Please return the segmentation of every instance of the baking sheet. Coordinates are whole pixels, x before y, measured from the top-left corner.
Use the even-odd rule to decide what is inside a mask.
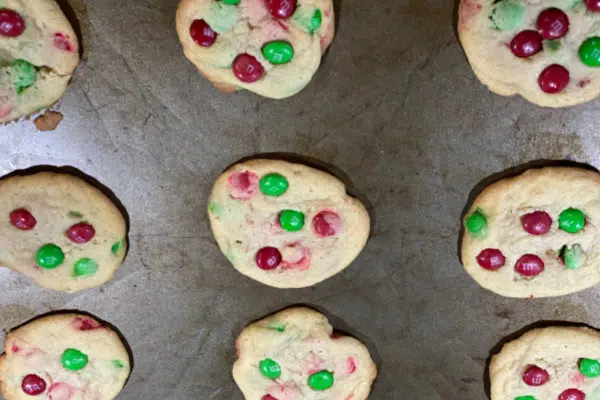
[[[542,109],[517,98],[503,98],[490,93],[473,76],[454,33],[455,4],[449,1],[345,0],[337,3],[339,32],[312,83],[298,95],[278,102],[246,93],[227,95],[217,92],[183,57],[174,28],[175,0],[70,0],[84,38],[85,58],[58,108],[66,117],[55,132],[36,132],[31,121],[0,127],[0,174],[39,164],[74,166],[109,187],[126,207],[131,221],[129,256],[113,282],[73,296],[37,288],[23,276],[0,269],[0,324],[4,331],[42,313],[59,309],[83,309],[118,326],[134,351],[135,369],[119,399],[243,399],[229,372],[235,357],[234,339],[247,323],[292,304],[310,304],[328,315],[336,327],[352,333],[367,344],[380,370],[370,399],[485,399],[484,373],[490,350],[507,336],[538,320],[568,320],[600,326],[600,287],[560,298],[532,300],[506,299],[480,289],[463,270],[457,257],[461,214],[473,189],[488,176],[535,159],[570,159],[599,166],[598,101],[563,110]],[[238,274],[219,251],[209,229],[205,206],[212,182],[223,169],[244,156],[281,151],[322,161],[353,184],[353,192],[367,203],[373,220],[372,235],[365,250],[346,271],[312,288],[283,291],[264,286]]]

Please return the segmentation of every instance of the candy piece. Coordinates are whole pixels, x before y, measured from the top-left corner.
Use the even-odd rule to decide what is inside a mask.
[[[263,194],[270,196],[280,196],[286,192],[289,186],[287,179],[283,176],[279,174],[275,173],[270,174],[266,175],[260,180],[260,188]]]
[[[466,227],[469,232],[475,237],[483,237],[487,235],[487,219],[482,210],[478,209],[468,217],[466,221]]]
[[[489,248],[481,251],[477,257],[477,261],[480,266],[486,270],[495,271],[499,269],[505,265],[505,257],[500,250],[496,249]]]
[[[544,264],[542,260],[538,256],[531,254],[526,254],[518,259],[515,265],[515,271],[523,276],[528,277],[533,277],[538,275],[543,272],[544,268]]]
[[[71,325],[74,329],[82,331],[88,331],[98,329],[102,327],[102,325],[98,322],[89,318],[75,317],[71,323]]]
[[[533,365],[528,367],[525,371],[522,376],[523,381],[529,386],[540,386],[545,384],[550,378],[549,373],[545,370],[537,366]]]
[[[112,360],[111,363],[115,368],[122,368],[124,367],[124,363],[122,361],[118,360]]]
[[[68,214],[69,217],[74,218],[82,218],[83,216],[84,215],[77,211],[70,211]]]
[[[520,27],[524,23],[525,8],[523,5],[509,0],[501,0],[492,11],[490,18],[495,28],[501,31],[513,31]]]
[[[259,368],[262,374],[266,377],[270,379],[274,379],[278,378],[281,374],[281,369],[278,363],[271,359],[267,358],[262,360],[259,364]]]
[[[334,377],[332,373],[326,370],[322,370],[311,375],[308,380],[308,384],[313,390],[321,391],[329,389],[334,383]]]
[[[314,233],[319,237],[325,237],[332,236],[336,235],[339,230],[341,222],[339,215],[334,212],[330,211],[322,211],[313,217],[312,221]]]
[[[276,65],[285,64],[289,62],[293,59],[294,55],[294,51],[293,46],[289,43],[285,41],[272,41],[263,46],[262,52],[265,58],[272,64]]]
[[[121,240],[117,242],[113,244],[113,245],[111,248],[111,252],[115,255],[117,255],[119,251],[123,245],[124,240]]]
[[[296,10],[297,4],[297,0],[267,0],[267,4],[269,12],[274,18],[282,19],[286,19],[292,16]]]
[[[573,208],[569,208],[561,212],[559,216],[559,228],[565,231],[570,233],[574,233],[578,232],[584,228],[585,224],[585,215],[581,210]]]
[[[530,213],[526,214],[521,217],[521,223],[524,230],[530,234],[535,235],[542,235],[548,232],[551,228],[552,220],[549,214],[545,212],[541,211],[537,211]]]
[[[528,395],[524,396],[519,396],[514,399],[515,400],[536,400],[535,397]]]
[[[199,45],[205,47],[209,47],[213,45],[216,40],[218,35],[208,24],[204,19],[198,19],[193,21],[190,27],[190,35],[195,42]]]
[[[547,40],[543,42],[543,48],[548,50],[552,52],[558,51],[561,47],[561,42],[558,40]]]
[[[267,327],[269,328],[267,329],[277,330],[279,332],[284,332],[285,330],[285,325],[283,324],[275,324]]]
[[[569,20],[566,14],[561,10],[557,8],[549,8],[542,11],[539,15],[537,21],[537,28],[539,32],[544,39],[557,39],[566,35],[569,30]]]
[[[585,358],[579,359],[579,370],[584,377],[594,378],[600,376],[600,362],[597,360]]]
[[[298,231],[302,229],[304,225],[304,214],[301,212],[293,210],[285,210],[280,213],[279,217],[279,221],[283,229],[290,232],[294,232]]]
[[[15,87],[18,94],[22,94],[26,89],[34,84],[36,80],[37,74],[36,67],[32,64],[24,60],[15,60],[12,65],[12,70],[13,83]]]
[[[83,353],[79,350],[70,348],[64,351],[62,355],[62,364],[65,369],[73,371],[77,371],[83,369],[88,363],[88,356]]]
[[[543,70],[540,74],[538,80],[538,84],[542,91],[546,93],[551,94],[557,93],[563,90],[568,84],[570,79],[570,75],[567,69],[560,65],[556,64],[552,64]]]
[[[74,274],[76,277],[89,276],[93,275],[97,272],[98,268],[98,264],[93,260],[89,258],[83,258],[78,260],[75,264],[74,270]]]
[[[58,382],[52,384],[48,390],[48,399],[53,400],[71,400],[72,397],[75,391],[73,387],[66,383],[62,382]]]
[[[36,257],[37,264],[41,267],[47,269],[52,269],[57,267],[63,263],[64,259],[64,254],[61,249],[61,248],[53,244],[44,244],[38,251]]]
[[[233,63],[233,72],[236,77],[241,81],[245,83],[252,83],[258,81],[262,76],[264,72],[264,68],[258,60],[253,56],[247,53],[243,53],[236,57]]]
[[[223,3],[229,5],[235,5],[239,4],[240,0],[222,0]]]
[[[71,226],[66,232],[66,234],[73,243],[82,244],[88,242],[95,237],[95,230],[93,226],[89,224],[85,223],[79,223]]]
[[[279,250],[273,247],[264,247],[257,252],[255,260],[258,267],[264,270],[270,270],[274,269],[278,267],[282,260],[282,256]]]
[[[12,10],[6,9],[0,9],[0,36],[11,37],[15,37],[20,36],[23,32],[25,28],[25,24],[22,18],[19,14]]]
[[[577,389],[571,388],[573,389],[568,389],[564,391],[558,396],[558,400],[584,400],[585,398],[585,393]]]
[[[579,55],[582,62],[586,65],[592,67],[600,67],[600,37],[596,36],[587,39],[583,42],[579,49]]]
[[[568,269],[575,269],[579,268],[585,264],[586,259],[586,255],[579,244],[575,244],[571,247],[564,246],[562,250],[562,258],[565,264]]]
[[[542,50],[542,37],[537,31],[533,30],[524,30],[517,34],[512,40],[510,45],[512,53],[516,56],[522,58],[526,58],[531,56],[537,53]]]
[[[352,374],[356,371],[357,367],[356,365],[357,363],[356,358],[351,356],[352,357],[348,357],[346,363],[346,370],[348,374]]]
[[[12,211],[9,216],[11,224],[16,227],[22,230],[29,230],[33,229],[36,225],[37,221],[33,215],[27,210],[23,208],[17,209]]]
[[[230,189],[231,198],[243,200],[251,198],[256,192],[257,188],[258,177],[255,173],[248,171],[243,172],[236,172],[231,174],[228,179],[228,182]]]
[[[66,35],[62,33],[55,33],[54,38],[54,47],[60,50],[72,52],[73,52],[77,49],[75,47]]]
[[[321,10],[317,8],[314,13],[311,19],[310,23],[309,32],[312,33],[316,32],[320,27],[322,23],[322,14]]]
[[[33,374],[29,374],[23,378],[21,385],[23,392],[30,396],[35,396],[44,393],[46,389],[46,383],[44,379],[37,375]]]
[[[599,12],[600,10],[600,0],[585,0],[585,3],[588,9],[593,12]]]
[[[278,400],[278,399],[269,394],[264,395],[261,399],[262,400]]]

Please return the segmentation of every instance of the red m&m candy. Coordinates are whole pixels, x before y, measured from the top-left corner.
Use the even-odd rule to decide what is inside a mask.
[[[481,251],[477,257],[477,261],[480,266],[486,270],[495,271],[504,266],[505,262],[505,257],[500,250],[496,249],[489,248]]]
[[[542,37],[537,31],[533,30],[526,30],[517,34],[512,40],[510,45],[512,53],[516,56],[522,58],[526,58],[531,56],[537,53],[542,50]]]
[[[30,396],[35,396],[44,393],[46,389],[46,383],[44,379],[37,375],[33,374],[29,374],[23,378],[21,385],[23,392]]]
[[[549,379],[549,373],[545,370],[537,366],[533,365],[527,368],[523,374],[522,378],[525,383],[530,386],[540,386],[546,383]]]
[[[23,32],[25,28],[25,24],[22,18],[19,14],[12,10],[6,9],[0,9],[0,36],[11,37],[15,37],[20,36]]]
[[[590,11],[596,12],[600,11],[600,0],[585,0],[585,3],[587,7]]]
[[[538,83],[541,90],[548,94],[552,94],[557,93],[563,90],[568,84],[570,79],[570,75],[567,69],[560,65],[556,64],[552,64],[545,69],[541,72],[538,78]]]
[[[259,250],[256,254],[255,260],[258,267],[264,270],[270,270],[274,269],[278,267],[282,260],[282,256],[280,252],[277,248],[271,247],[264,247]]]
[[[550,230],[552,222],[550,215],[545,212],[541,211],[534,211],[536,212],[529,213],[521,217],[521,223],[524,230],[530,234],[535,235],[541,235],[546,233]]]
[[[267,0],[267,4],[269,12],[274,18],[282,19],[286,19],[291,17],[294,13],[296,9],[297,5],[297,0]]]
[[[322,211],[313,217],[312,223],[314,232],[317,236],[322,237],[334,236],[338,232],[340,225],[340,217],[335,212],[329,211]]]
[[[278,399],[269,394],[264,395],[261,399],[262,400],[278,400]]]
[[[566,14],[561,10],[557,8],[548,8],[540,13],[537,20],[537,28],[543,38],[549,40],[557,39],[566,35],[569,30],[569,20]]]
[[[247,83],[252,83],[258,81],[262,76],[264,72],[264,68],[260,62],[253,56],[249,54],[245,53],[237,56],[233,63],[233,72],[236,77],[241,81]]]
[[[205,47],[209,47],[215,42],[218,35],[208,24],[204,19],[198,19],[193,21],[190,27],[190,35],[195,42],[199,45]]]
[[[91,240],[95,235],[95,230],[93,226],[89,224],[85,223],[79,223],[72,226],[66,231],[66,235],[70,238],[69,239],[75,243],[82,244],[87,242]]]
[[[515,267],[515,271],[521,275],[527,277],[531,277],[539,275],[544,269],[544,264],[542,260],[538,256],[531,254],[526,254],[517,260]]]
[[[34,228],[37,222],[35,218],[28,210],[23,208],[17,209],[12,211],[9,216],[11,224],[16,227],[22,230],[30,230]]]
[[[584,400],[586,396],[585,397],[585,393],[577,389],[572,388],[564,391],[559,395],[558,400]]]

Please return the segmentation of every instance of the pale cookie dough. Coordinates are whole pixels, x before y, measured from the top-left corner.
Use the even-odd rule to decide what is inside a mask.
[[[177,31],[186,56],[200,71],[220,89],[228,92],[245,89],[266,97],[278,99],[294,95],[308,84],[319,67],[322,55],[331,43],[334,35],[334,13],[332,0],[239,0],[220,1],[214,0],[182,0],[178,8],[176,19]],[[284,18],[274,16],[269,10],[275,10],[279,4],[285,10],[293,10],[293,3],[297,7],[291,16]],[[239,68],[249,77],[242,81],[234,72]],[[293,49],[293,57],[289,62],[290,44]],[[252,63],[247,64],[248,57],[239,55],[249,55]]]
[[[26,400],[37,399],[60,400],[110,400],[115,398],[122,389],[130,373],[130,362],[129,355],[120,338],[114,331],[89,316],[80,314],[59,314],[39,318],[8,333],[4,345],[5,352],[0,358],[0,387],[5,400]]]
[[[217,180],[210,196],[208,209],[212,230],[221,250],[239,272],[265,284],[280,288],[296,288],[314,285],[340,272],[354,260],[366,244],[370,228],[369,214],[361,202],[347,194],[343,183],[329,174],[303,165],[274,160],[256,159],[251,161],[239,163],[225,171]],[[269,196],[262,190],[271,190]]]
[[[238,338],[236,344],[238,358],[233,367],[233,377],[247,400],[364,400],[368,397],[372,383],[377,375],[376,367],[366,347],[353,337],[332,335],[333,329],[325,316],[311,309],[305,308],[290,308],[254,323],[245,328]]]
[[[38,286],[70,293],[101,285],[110,280],[123,261],[126,251],[126,223],[119,209],[99,190],[81,179],[68,174],[44,172],[31,175],[10,177],[0,180],[0,265],[28,275]]]
[[[483,287],[504,296],[513,297],[544,297],[564,295],[582,290],[600,282],[600,233],[598,229],[600,222],[600,173],[586,169],[562,167],[549,167],[540,169],[533,169],[515,177],[501,180],[485,188],[474,201],[464,220],[465,227],[462,245],[462,262],[467,272]]]
[[[600,3],[590,0],[460,0],[458,31],[461,42],[473,70],[482,83],[495,93],[506,96],[519,94],[531,102],[546,107],[565,107],[590,101],[600,94],[600,38],[587,43],[582,50],[595,66],[586,65],[580,56],[580,49],[587,39],[600,36],[600,12],[593,9]],[[526,50],[519,58],[513,53],[513,46]],[[546,87],[551,93],[542,90],[542,86]],[[524,31],[531,31],[518,37]],[[544,72],[548,67],[558,65]],[[553,11],[542,13],[549,8]]]
[[[493,357],[489,369],[491,385],[491,400],[600,400],[600,344],[600,334],[592,329],[580,327],[549,327],[532,330],[505,345],[500,353]]]
[[[6,122],[26,116],[55,103],[63,94],[79,61],[79,50],[78,39],[69,22],[54,0],[0,0],[0,123]]]

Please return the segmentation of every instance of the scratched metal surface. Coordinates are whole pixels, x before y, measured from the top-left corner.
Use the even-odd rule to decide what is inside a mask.
[[[488,92],[474,77],[457,42],[454,28],[455,6],[451,1],[344,0],[338,6],[339,30],[332,47],[309,88],[289,100],[271,101],[246,93],[227,95],[216,92],[183,57],[174,29],[175,0],[118,1],[114,0],[71,0],[84,37],[86,58],[58,108],[66,117],[55,132],[37,133],[30,121],[0,127],[0,174],[38,164],[71,165],[94,177],[113,190],[129,212],[131,252],[114,280],[105,286],[72,296],[40,289],[15,273],[0,268],[0,326],[6,330],[42,313],[59,309],[83,309],[118,326],[134,351],[135,369],[119,399],[243,399],[229,373],[235,357],[234,339],[246,323],[294,303],[314,305],[331,317],[335,325],[352,333],[367,343],[381,371],[372,392],[371,399],[485,399],[484,372],[490,350],[506,336],[538,320],[572,320],[599,326],[598,289],[556,299],[526,301],[505,299],[482,290],[463,272],[456,253],[461,213],[474,186],[493,173],[536,159],[573,159],[599,166],[597,125],[599,101],[567,110],[544,110],[517,98],[502,98]],[[374,221],[372,235],[365,250],[346,271],[311,289],[284,291],[268,288],[237,273],[220,253],[210,232],[204,204],[214,179],[225,167],[242,157],[261,152],[290,152],[335,166],[349,178],[370,209]]]

